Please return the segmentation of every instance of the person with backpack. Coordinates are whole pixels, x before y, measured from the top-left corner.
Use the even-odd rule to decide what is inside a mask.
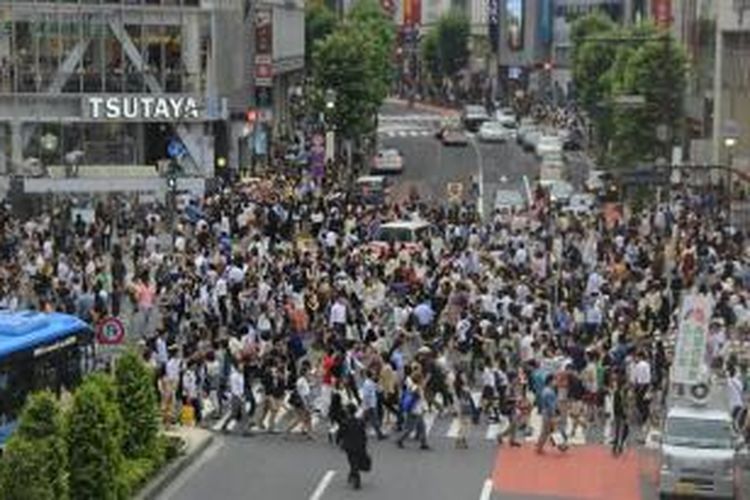
[[[412,432],[416,430],[417,438],[420,442],[420,449],[425,450],[430,449],[426,439],[426,429],[423,414],[425,409],[422,373],[418,370],[414,370],[407,378],[401,400],[401,411],[405,416],[405,429],[401,436],[397,439],[396,443],[399,448],[403,448],[404,442]]]

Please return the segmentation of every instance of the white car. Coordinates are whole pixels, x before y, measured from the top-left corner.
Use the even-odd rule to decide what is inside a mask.
[[[535,145],[535,153],[538,157],[543,158],[546,156],[559,154],[561,157],[563,150],[563,145],[561,140],[557,136],[543,135]]]
[[[524,210],[526,207],[526,200],[523,194],[517,190],[509,189],[499,189],[496,191],[494,207],[495,211],[500,212],[518,212]]]
[[[559,203],[564,205],[568,203],[575,190],[571,184],[565,181],[553,179],[543,179],[539,181],[540,186],[548,191],[550,196],[550,201],[553,203]]]
[[[486,142],[505,142],[511,139],[512,132],[501,123],[498,121],[488,121],[481,124],[478,134],[479,140]]]
[[[593,213],[596,207],[596,198],[594,195],[587,193],[578,193],[571,195],[568,204],[568,205],[563,208],[563,211],[574,214],[578,216],[583,215],[588,215]]]
[[[517,124],[515,115],[512,109],[506,108],[501,108],[495,112],[495,120],[500,123],[504,126],[508,128],[516,128]]]
[[[404,166],[403,158],[400,152],[394,148],[389,149],[383,149],[379,151],[373,159],[372,162],[371,172],[376,173],[402,173]]]

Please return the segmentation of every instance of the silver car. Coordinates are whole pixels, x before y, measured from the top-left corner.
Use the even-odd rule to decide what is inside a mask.
[[[729,411],[702,407],[686,407],[678,406],[670,409],[665,420],[661,441],[661,463],[659,479],[659,495],[663,498],[673,495],[712,498],[735,498],[735,481],[740,471],[740,460],[745,451],[737,452],[745,445],[733,432],[732,420]]]

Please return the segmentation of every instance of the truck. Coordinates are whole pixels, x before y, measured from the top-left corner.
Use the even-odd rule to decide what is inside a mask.
[[[668,400],[666,416],[663,423],[660,444],[659,498],[670,498],[674,496],[688,496],[692,498],[736,498],[739,490],[742,468],[746,466],[748,453],[747,446],[741,435],[735,431],[729,405],[728,390],[726,380],[716,377],[709,383],[673,387],[673,395]]]

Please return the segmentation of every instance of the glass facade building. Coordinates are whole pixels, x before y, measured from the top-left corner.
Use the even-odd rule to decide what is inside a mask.
[[[167,144],[178,139],[185,147],[188,162],[204,177],[213,172],[213,139],[215,132],[228,117],[226,94],[214,84],[216,71],[215,42],[217,6],[196,0],[62,0],[41,2],[13,0],[0,0],[0,174],[25,174],[30,161],[52,166],[63,165],[73,159],[83,165],[152,165],[166,157]],[[86,111],[98,97],[123,99],[128,96],[148,96],[155,110],[189,98],[198,106],[194,113],[130,114],[113,119],[111,114],[92,114]]]

